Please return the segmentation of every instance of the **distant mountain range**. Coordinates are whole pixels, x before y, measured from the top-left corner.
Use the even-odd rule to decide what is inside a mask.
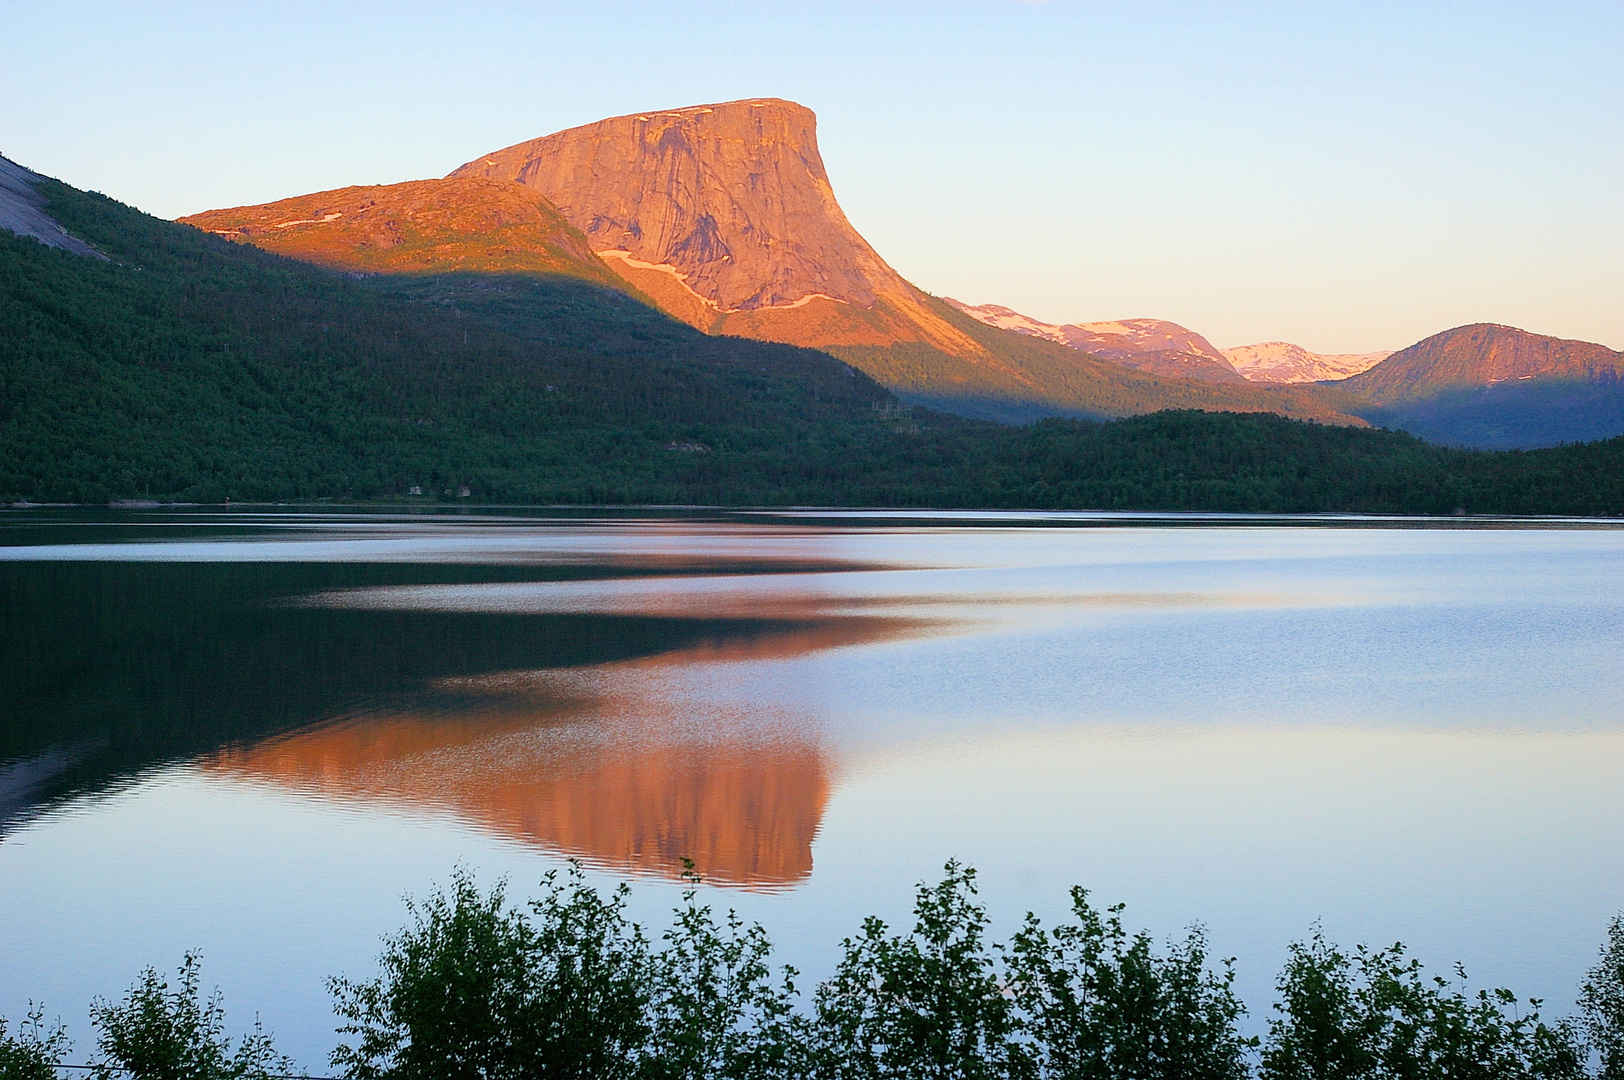
[[[1223,350],[1224,355],[1241,375],[1251,381],[1269,383],[1304,383],[1342,380],[1374,367],[1391,355],[1390,351],[1348,354],[1320,354],[1291,343],[1277,341],[1237,347]]]
[[[1381,363],[1336,385],[1354,403],[1351,407],[1375,423],[1410,431],[1434,442],[1490,448],[1535,447],[1608,438],[1624,432],[1624,354],[1594,343],[1556,338],[1496,324],[1473,324],[1442,332],[1385,358]]]
[[[946,303],[986,324],[1058,343],[1141,370],[1165,376],[1235,383],[1243,382],[1242,376],[1224,355],[1200,335],[1175,323],[1153,319],[1138,319],[1058,325],[1045,323],[994,303],[973,306],[946,297]]]

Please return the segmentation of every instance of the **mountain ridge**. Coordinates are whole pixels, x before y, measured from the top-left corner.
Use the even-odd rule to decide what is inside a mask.
[[[544,197],[521,185],[484,178],[463,178],[346,187],[288,198],[270,203],[206,211],[176,219],[207,232],[336,271],[368,273],[450,273],[470,269],[482,272],[556,274],[624,288],[624,281],[596,257],[584,235],[564,220]]]
[[[1086,323],[1048,324],[1002,305],[990,304],[972,305],[950,298],[944,298],[949,305],[987,325],[1050,341],[1156,375],[1221,382],[1239,382],[1242,377],[1222,352],[1201,335],[1168,320],[1137,318]]]

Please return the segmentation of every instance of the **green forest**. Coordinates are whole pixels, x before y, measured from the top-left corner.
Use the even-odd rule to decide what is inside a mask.
[[[1022,426],[964,419],[901,403],[887,390],[824,352],[700,334],[621,293],[577,280],[531,275],[343,277],[145,215],[105,197],[45,182],[52,215],[109,257],[95,261],[0,231],[0,502],[95,503],[132,499],[191,502],[444,500],[515,504],[821,505],[984,508],[1605,515],[1624,513],[1624,438],[1523,453],[1446,449],[1397,432],[1328,426],[1262,414],[1165,412],[1112,421],[1050,419]]]

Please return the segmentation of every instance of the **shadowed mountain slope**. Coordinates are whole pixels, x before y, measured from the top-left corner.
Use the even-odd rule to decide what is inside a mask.
[[[1370,369],[1338,384],[1338,388],[1355,398],[1344,407],[1384,426],[1401,428],[1437,442],[1493,449],[1527,448],[1593,440],[1624,434],[1624,354],[1595,343],[1555,338],[1495,324],[1472,324],[1440,333],[1396,353]]]
[[[1593,380],[1617,380],[1624,367],[1624,355],[1598,344],[1539,335],[1516,328],[1494,324],[1472,324],[1442,332],[1395,353],[1376,366],[1343,382],[1344,389],[1379,405],[1417,401],[1451,389],[1489,386],[1508,381],[1548,377]]]
[[[48,200],[37,188],[46,178],[0,155],[0,227],[21,236],[33,238],[47,245],[80,254],[101,257],[94,248],[70,234],[44,210]]]

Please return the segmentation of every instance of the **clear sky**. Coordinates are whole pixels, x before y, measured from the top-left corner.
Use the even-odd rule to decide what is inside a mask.
[[[1103,3],[930,0],[754,3],[520,2],[101,2],[0,0],[0,154],[165,217],[341,186],[437,176],[487,150],[613,114],[754,96],[791,97],[818,112],[822,153],[847,216],[897,269],[924,289],[975,303],[997,302],[1053,322],[1149,316],[1177,320],[1224,346],[1281,338],[1329,353],[1395,348],[1462,322],[1492,321],[1624,347],[1624,3]]]

